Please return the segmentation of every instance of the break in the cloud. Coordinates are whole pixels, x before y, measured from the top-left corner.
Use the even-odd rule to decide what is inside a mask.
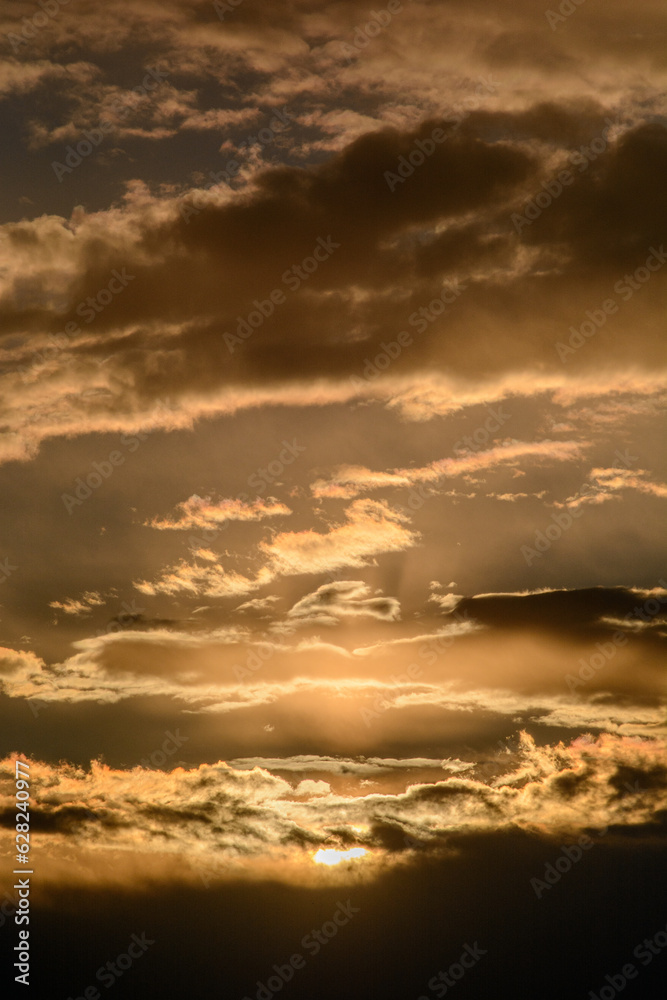
[[[445,847],[447,835],[517,828],[568,837],[593,828],[604,834],[611,826],[649,829],[658,808],[664,804],[667,776],[663,742],[607,735],[595,740],[584,738],[551,747],[539,747],[524,733],[518,754],[502,762],[504,768],[490,782],[454,774],[427,784],[413,783],[397,794],[376,793],[351,795],[333,794],[322,780],[301,782],[293,761],[277,762],[282,777],[261,766],[239,768],[220,762],[189,770],[177,768],[167,773],[138,767],[122,772],[94,762],[89,770],[31,762],[32,813],[46,854],[57,857],[76,836],[78,849],[96,852],[131,850],[150,856],[155,850],[208,860],[207,868],[223,875],[229,863],[237,867],[237,875],[251,861],[292,861],[310,864],[316,848],[364,846],[376,862],[384,863],[418,847],[437,851]],[[398,761],[388,763],[409,775],[412,768],[437,762]],[[8,788],[13,772],[13,761],[7,759],[0,766]],[[9,826],[9,798],[2,813]],[[168,823],[169,838],[158,836]],[[303,772],[309,771],[309,761],[302,761]],[[384,762],[373,761],[373,771]]]

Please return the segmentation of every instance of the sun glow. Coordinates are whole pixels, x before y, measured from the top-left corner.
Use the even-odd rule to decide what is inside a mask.
[[[325,849],[320,849],[312,856],[315,863],[331,866],[336,865],[345,860],[349,860],[362,857],[367,854],[367,850],[363,848],[355,848],[347,850]]]

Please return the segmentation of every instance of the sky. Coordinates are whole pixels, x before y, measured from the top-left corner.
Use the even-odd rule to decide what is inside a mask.
[[[667,128],[664,6],[652,0],[565,0],[549,8],[534,0],[392,0],[385,6],[293,0],[7,1],[0,14],[0,380],[0,735],[0,938],[7,989],[39,998],[196,996],[200,1000],[326,1000],[467,998],[514,997],[657,1000],[665,973],[667,912],[658,887],[664,875],[667,772],[664,672],[667,577],[663,524],[667,482],[664,442]],[[30,921],[22,938],[16,873],[16,758],[29,765]],[[27,979],[12,969],[15,944],[30,951]]]

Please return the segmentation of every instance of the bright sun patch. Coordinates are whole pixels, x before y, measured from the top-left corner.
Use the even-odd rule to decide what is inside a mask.
[[[334,866],[345,860],[350,860],[362,857],[368,853],[366,849],[362,848],[355,848],[347,850],[325,849],[319,849],[313,856],[314,863],[323,864],[329,866]]]

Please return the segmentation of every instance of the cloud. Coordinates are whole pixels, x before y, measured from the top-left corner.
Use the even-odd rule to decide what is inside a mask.
[[[167,570],[156,581],[138,581],[135,585],[144,594],[191,592],[200,596],[217,597],[234,596],[251,592],[283,576],[329,572],[348,567],[365,567],[376,554],[405,550],[416,543],[418,534],[404,526],[408,518],[382,501],[356,500],[345,511],[345,523],[333,526],[325,533],[308,530],[278,533],[269,541],[261,541],[257,551],[266,561],[253,578],[224,570],[220,565],[204,566],[183,561]]]
[[[89,614],[92,608],[98,606],[103,606],[107,601],[96,592],[85,592],[80,599],[68,598],[63,602],[53,601],[49,603],[49,607],[60,609],[66,614],[70,615],[81,616]]]
[[[307,773],[324,772],[338,775],[353,774],[362,777],[371,777],[386,773],[430,769],[442,769],[455,773],[462,773],[474,767],[472,763],[459,760],[443,760],[424,758],[384,758],[372,757],[355,760],[351,759],[313,755],[297,755],[292,757],[274,758],[256,757],[232,760],[228,764],[234,768],[245,770],[259,767],[273,772],[286,773]]]
[[[321,479],[311,484],[311,490],[315,497],[351,497],[368,490],[390,487],[409,487],[418,482],[434,482],[442,478],[452,478],[470,472],[502,466],[506,464],[513,465],[524,458],[542,461],[570,461],[582,457],[585,445],[574,441],[553,441],[527,442],[509,441],[483,451],[463,451],[455,456],[434,461],[425,467],[397,469],[389,473],[379,473],[360,467],[344,466],[338,469],[329,481]]]
[[[598,468],[592,468],[587,478],[588,481],[577,494],[568,498],[562,503],[554,503],[558,508],[577,509],[583,505],[604,503],[609,500],[619,499],[622,491],[627,490],[632,490],[659,498],[667,498],[667,484],[656,483],[647,478],[649,473],[640,469],[634,470],[626,468]]]
[[[642,590],[593,588],[577,591],[542,591],[452,598],[428,614],[398,618],[391,599],[370,596],[366,585],[344,580],[340,586],[325,585],[292,606],[298,612],[260,628],[262,618],[214,629],[155,622],[149,631],[132,627],[75,641],[73,654],[50,666],[34,654],[6,649],[0,661],[3,693],[11,699],[27,699],[34,715],[67,705],[135,706],[148,698],[158,709],[204,720],[223,713],[234,746],[245,745],[249,733],[267,747],[295,730],[322,750],[376,754],[379,746],[392,750],[417,746],[425,727],[439,726],[453,746],[479,741],[490,726],[502,730],[520,720],[524,725],[641,735],[662,733],[664,709],[664,625],[667,614],[667,586]],[[295,624],[311,633],[294,640]],[[326,642],[315,630],[327,627]]]
[[[337,625],[341,617],[370,617],[385,621],[395,621],[400,615],[400,605],[397,599],[377,596],[371,598],[371,588],[361,581],[336,581],[320,587],[313,593],[299,600],[287,613],[287,618],[308,625]]]
[[[299,777],[299,771],[285,770],[295,784],[261,767],[238,769],[222,762],[163,772],[136,767],[130,771],[113,770],[94,761],[88,770],[31,761],[32,821],[41,832],[43,848],[51,854],[67,850],[67,839],[76,836],[79,850],[133,849],[149,856],[158,849],[174,856],[199,854],[224,863],[260,862],[270,857],[310,864],[313,851],[323,844],[331,848],[356,843],[370,850],[378,862],[390,860],[395,851],[388,850],[380,831],[389,822],[399,831],[398,852],[408,852],[416,841],[438,851],[449,834],[517,829],[547,832],[552,836],[571,836],[594,827],[604,833],[611,826],[629,828],[650,824],[667,788],[664,747],[661,741],[622,737],[579,738],[567,745],[539,746],[525,733],[518,752],[504,762],[504,772],[489,782],[455,775],[428,783],[415,783],[397,794],[374,793],[351,796],[332,793],[328,782]],[[8,782],[13,775],[13,758],[0,765]],[[401,770],[406,762],[394,761]]]
[[[414,545],[418,538],[418,534],[404,526],[408,518],[382,501],[357,500],[345,509],[345,523],[334,526],[325,534],[309,530],[277,534],[270,542],[262,542],[259,549],[268,556],[275,573],[288,575],[325,572],[347,567],[360,567],[368,564],[369,559],[380,553],[402,551]]]
[[[460,600],[456,610],[461,614],[468,614],[477,622],[500,629],[523,627],[539,627],[561,632],[565,631],[580,632],[588,629],[593,635],[606,616],[637,618],[645,594],[642,590],[620,587],[612,588],[594,587],[577,590],[544,590],[511,594],[486,594]],[[653,613],[662,618],[667,616],[667,590],[658,587],[655,591],[657,610]]]
[[[356,138],[321,164],[274,166],[256,171],[245,189],[218,186],[201,207],[193,191],[184,197],[132,180],[120,202],[101,212],[76,211],[70,220],[54,214],[4,225],[0,234],[7,289],[2,298],[2,330],[22,330],[3,356],[10,423],[5,440],[6,457],[30,457],[46,437],[100,431],[192,426],[195,420],[265,403],[306,405],[378,397],[413,420],[460,407],[460,397],[494,395],[474,383],[477,378],[515,394],[581,389],[580,382],[607,382],[611,393],[650,377],[642,358],[651,356],[659,334],[658,300],[666,275],[659,271],[631,298],[613,288],[644,261],[660,224],[654,208],[660,196],[652,181],[665,155],[664,129],[656,125],[632,129],[619,137],[529,226],[516,234],[509,217],[555,160],[543,137],[558,117],[552,106],[536,105],[530,113],[474,112],[457,130],[435,118],[407,128],[381,128]],[[618,300],[618,314],[578,352],[569,370],[559,359],[554,345],[610,295]],[[383,176],[442,124],[452,133],[421,166],[419,175],[391,192]],[[276,288],[285,299],[232,355],[221,334],[233,334]],[[412,340],[385,375],[371,378],[363,375],[403,328]],[[133,276],[108,305],[82,319],[82,308],[106,289],[114,271]],[[320,237],[332,250],[306,281],[291,270],[312,254]],[[630,350],[630,330],[641,330],[643,351]],[[600,245],[618,248],[595,259],[590,232]],[[172,413],[156,414],[156,401],[170,399]],[[627,197],[628,210],[620,216],[614,207]],[[445,309],[440,295],[458,293]],[[188,204],[198,209],[192,218],[182,218]],[[578,116],[561,114],[559,129]],[[591,223],[581,229],[582,210]]]
[[[209,498],[202,498],[195,494],[176,506],[175,514],[171,517],[163,518],[156,517],[146,523],[150,526],[162,530],[180,530],[213,528],[218,525],[231,521],[256,521],[279,515],[285,516],[293,513],[285,504],[269,499],[265,501],[260,499],[248,503],[235,499],[223,499],[215,502]]]
[[[269,595],[262,598],[255,598],[245,602],[234,609],[238,612],[248,613],[257,612],[261,613],[270,610],[273,604],[281,599],[276,595]]]

